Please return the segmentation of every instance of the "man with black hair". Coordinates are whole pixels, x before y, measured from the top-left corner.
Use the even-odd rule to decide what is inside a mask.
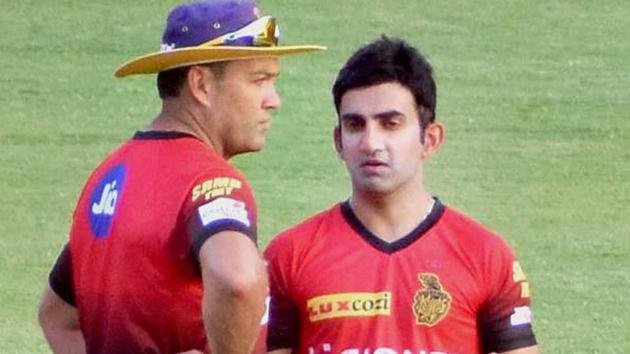
[[[52,271],[40,305],[39,320],[49,344],[55,353],[170,353],[184,352],[251,353],[264,320],[267,279],[265,268],[257,247],[257,213],[254,197],[246,179],[226,161],[233,156],[262,149],[270,122],[270,112],[281,104],[274,85],[280,69],[278,56],[325,49],[318,46],[279,46],[276,19],[263,15],[252,1],[220,0],[191,3],[175,7],[168,17],[160,52],[139,57],[124,64],[116,71],[115,76],[158,73],[157,83],[163,109],[150,124],[106,158],[90,176],[77,203],[68,242]],[[262,340],[256,351],[265,351]]]
[[[342,68],[333,87],[333,95],[339,121],[334,130],[334,142],[338,154],[348,169],[352,185],[352,197],[282,233],[272,241],[265,252],[270,276],[271,305],[267,344],[269,351],[276,353],[410,354],[449,353],[539,353],[531,325],[529,284],[514,253],[504,240],[494,233],[431,195],[424,185],[425,162],[438,151],[444,139],[444,125],[436,119],[436,89],[431,66],[423,55],[402,40],[384,37],[359,49]]]

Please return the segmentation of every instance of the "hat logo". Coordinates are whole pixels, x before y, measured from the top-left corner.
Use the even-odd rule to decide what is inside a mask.
[[[160,52],[167,52],[171,51],[175,49],[175,43],[170,44],[166,43],[162,43],[160,47]]]

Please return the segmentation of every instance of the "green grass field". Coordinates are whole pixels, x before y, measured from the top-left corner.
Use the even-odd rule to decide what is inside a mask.
[[[545,353],[629,353],[630,341],[630,151],[630,5],[624,0],[564,0],[551,2],[538,0],[431,1],[427,0],[363,1],[263,0],[262,8],[280,18],[285,43],[308,42],[330,46],[325,54],[286,58],[279,84],[284,106],[276,113],[267,148],[261,153],[239,157],[234,160],[250,179],[259,201],[262,246],[282,229],[348,196],[349,186],[345,170],[332,150],[331,131],[336,119],[329,91],[337,70],[354,49],[383,33],[402,36],[425,51],[434,66],[438,82],[438,115],[447,127],[448,142],[429,168],[429,185],[443,201],[464,211],[504,235],[518,253],[533,285],[536,334]],[[36,321],[36,306],[49,269],[65,239],[75,201],[89,172],[106,154],[151,120],[160,107],[152,76],[115,80],[113,70],[126,59],[158,49],[164,17],[175,1],[127,1],[28,0],[4,4],[0,17],[0,167],[0,353],[43,353],[48,351]]]

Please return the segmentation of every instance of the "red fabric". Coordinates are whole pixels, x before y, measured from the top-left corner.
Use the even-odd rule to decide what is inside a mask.
[[[379,353],[478,353],[482,351],[480,328],[485,324],[501,319],[509,319],[515,308],[529,305],[530,297],[520,297],[524,281],[513,281],[513,264],[516,260],[514,253],[501,238],[459,212],[447,207],[423,235],[402,249],[386,252],[367,242],[360,229],[351,226],[338,205],[286,231],[273,239],[265,253],[270,273],[272,300],[268,343],[275,348],[288,347],[294,339],[298,353],[343,353],[348,354]],[[451,298],[444,316],[433,323],[419,323],[414,307],[424,305],[424,313],[435,313],[446,294]],[[437,300],[418,301],[430,286],[419,280],[421,273],[437,290],[432,293]],[[381,311],[390,312],[379,314],[362,293],[371,293],[372,299],[380,299]],[[320,296],[338,294],[312,303],[310,309],[306,304]],[[353,306],[374,311],[368,315],[352,309]],[[323,312],[336,317],[321,318]]]
[[[189,235],[190,230],[201,233],[211,233],[220,231],[221,226],[205,225],[199,221],[198,208],[216,198],[202,196],[192,201],[195,187],[214,177],[229,177],[242,182],[241,187],[230,190],[229,197],[245,203],[255,238],[256,208],[252,193],[243,176],[201,142],[191,137],[180,137],[175,139],[132,139],[114,152],[95,170],[85,186],[75,211],[70,237],[74,286],[77,300],[81,326],[89,353],[171,353],[193,349],[207,350],[201,307],[203,288],[199,268],[192,254],[190,241],[201,235]],[[119,181],[116,201],[109,232],[97,239],[90,223],[96,209],[94,195],[99,193],[98,186],[113,166],[125,166],[124,182]]]

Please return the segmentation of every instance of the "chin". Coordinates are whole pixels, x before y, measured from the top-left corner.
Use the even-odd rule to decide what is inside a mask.
[[[266,145],[266,141],[264,140],[258,142],[254,142],[248,146],[248,152],[256,152],[262,150]]]
[[[228,158],[234,156],[248,153],[257,152],[263,149],[265,145],[264,143],[260,144],[249,144],[245,146],[243,146],[237,149],[232,151],[228,156]]]
[[[394,189],[391,184],[381,180],[373,179],[366,179],[362,180],[356,180],[352,182],[357,188],[359,190],[366,193],[373,194],[386,194],[392,192]]]

